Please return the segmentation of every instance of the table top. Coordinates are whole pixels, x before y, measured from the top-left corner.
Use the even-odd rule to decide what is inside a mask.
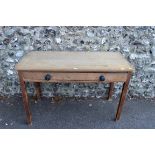
[[[75,52],[65,51],[33,51],[24,56],[19,62],[16,66],[17,71],[18,70],[27,71],[51,71],[60,72],[58,71],[65,72],[127,72],[131,71],[130,72],[134,70],[133,66],[118,52],[79,52],[73,51]]]

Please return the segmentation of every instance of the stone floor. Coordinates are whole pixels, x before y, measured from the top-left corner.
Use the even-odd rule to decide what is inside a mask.
[[[19,129],[32,129],[30,128],[41,129],[45,128],[54,129],[95,129],[93,128],[100,129],[128,129],[132,128],[136,129],[147,128],[155,128],[155,99],[127,99],[120,120],[116,122],[114,120],[118,99],[113,99],[113,101],[105,101],[107,100],[92,98],[94,99],[86,99],[78,98],[80,99],[70,98],[66,98],[60,99],[58,103],[54,102],[51,98],[44,98],[36,103],[32,97],[30,100],[33,122],[31,126],[28,126],[25,122],[25,115],[22,103],[22,97],[13,97],[11,98],[6,98],[0,99],[0,128],[5,128],[12,129],[12,128]]]

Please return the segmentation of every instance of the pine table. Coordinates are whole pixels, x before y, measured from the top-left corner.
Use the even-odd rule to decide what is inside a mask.
[[[105,82],[110,84],[108,96],[108,100],[112,98],[112,94],[114,87],[114,82],[123,82],[123,86],[119,102],[117,109],[115,120],[119,120],[127,92],[129,83],[132,73],[134,70],[133,66],[118,52],[79,52],[73,51],[75,52],[61,51],[33,51],[24,56],[15,67],[18,72],[21,88],[23,98],[24,108],[26,113],[27,123],[30,124],[32,123],[32,116],[29,105],[28,96],[26,89],[26,82],[33,82],[35,85],[36,94],[39,99],[41,95],[40,83],[44,82],[45,83],[55,82],[58,83],[67,83],[71,82],[76,83],[101,83]]]

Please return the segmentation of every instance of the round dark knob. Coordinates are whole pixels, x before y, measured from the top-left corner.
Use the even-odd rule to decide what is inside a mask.
[[[45,80],[48,81],[51,79],[51,75],[50,74],[46,74],[45,76]]]
[[[105,81],[105,78],[102,74],[99,78],[100,81]]]

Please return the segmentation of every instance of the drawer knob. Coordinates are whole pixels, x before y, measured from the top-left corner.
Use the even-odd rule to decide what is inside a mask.
[[[105,81],[105,78],[102,74],[99,78],[100,81]]]
[[[45,80],[48,81],[51,79],[51,75],[50,74],[46,74],[45,76]]]

